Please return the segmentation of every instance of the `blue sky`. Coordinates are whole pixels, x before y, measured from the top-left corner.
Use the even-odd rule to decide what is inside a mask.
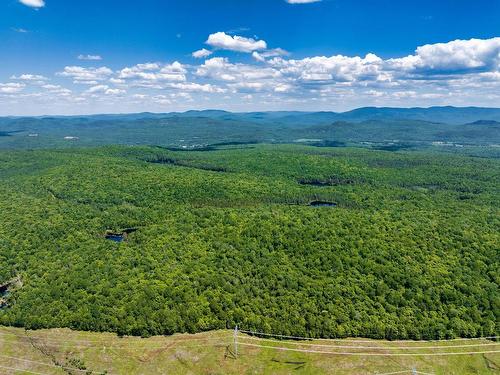
[[[345,110],[361,106],[403,106],[464,105],[500,106],[500,0],[390,1],[386,0],[252,0],[121,1],[117,0],[2,0],[0,7],[0,115],[10,115],[158,111],[215,108],[239,111],[262,110]]]

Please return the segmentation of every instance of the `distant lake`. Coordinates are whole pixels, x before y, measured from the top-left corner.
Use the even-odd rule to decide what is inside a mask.
[[[122,242],[124,239],[124,235],[122,234],[109,234],[104,237],[107,239],[116,242]]]
[[[324,201],[313,201],[309,203],[310,206],[315,207],[336,207],[337,205],[337,203]]]

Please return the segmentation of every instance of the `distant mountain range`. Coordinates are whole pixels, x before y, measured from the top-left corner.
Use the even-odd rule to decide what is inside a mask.
[[[225,118],[230,119],[243,118],[248,121],[261,122],[267,122],[271,121],[306,125],[338,121],[361,122],[371,120],[415,120],[453,124],[463,124],[478,121],[500,121],[500,108],[464,107],[448,107],[411,108],[371,107],[364,107],[345,112],[329,112],[325,111],[319,112],[260,112],[234,113],[222,111],[191,111],[167,115],[185,116],[189,117],[198,116],[216,118]]]
[[[192,110],[184,112],[152,113],[148,112],[128,114],[106,114],[82,116],[36,116],[36,118],[65,118],[70,117],[87,118],[93,120],[127,120],[168,118],[177,117],[200,117],[224,120],[242,120],[257,123],[267,123],[272,122],[285,124],[306,125],[313,125],[338,121],[361,122],[371,120],[415,120],[454,124],[463,124],[481,121],[495,121],[500,122],[500,108],[470,107],[462,107],[445,106],[439,107],[420,108],[364,107],[345,112],[331,112],[327,111],[313,112],[288,111],[252,112],[231,112],[220,110]]]
[[[331,112],[297,112],[289,111],[236,113],[214,110],[161,113],[112,114],[77,116],[0,117],[0,148],[35,148],[40,147],[93,146],[111,144],[145,144],[184,148],[203,147],[207,145],[263,142],[268,143],[287,143],[294,142],[327,145],[366,145],[386,147],[393,149],[446,144],[473,145],[500,145],[500,108],[455,107],[407,108],[375,108],[367,107],[341,113]]]
[[[354,122],[360,122],[370,120],[415,120],[453,124],[462,124],[482,120],[489,120],[500,121],[500,108],[462,107],[451,107],[412,108],[395,108],[385,107],[381,108],[371,107],[365,107],[342,113],[331,113],[331,118],[338,121],[339,120]],[[320,117],[325,117],[325,113],[319,113]]]

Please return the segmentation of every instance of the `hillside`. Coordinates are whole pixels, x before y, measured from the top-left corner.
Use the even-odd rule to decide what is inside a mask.
[[[155,336],[147,339],[131,337],[120,338],[111,334],[82,332],[63,329],[28,331],[12,328],[0,327],[0,373],[66,374],[180,374],[336,374],[340,375],[349,374],[367,375],[392,373],[411,374],[413,369],[422,374],[449,375],[490,374],[499,373],[500,344],[487,340],[436,342],[394,342],[367,340],[341,340],[301,341],[266,339],[239,333],[236,340],[238,354],[237,356],[233,330],[222,330],[193,335],[179,334],[168,337]],[[479,354],[461,354],[474,352]]]
[[[221,329],[239,324],[250,329],[289,335],[333,338],[355,336],[376,338],[425,339],[488,336],[498,334],[498,279],[500,234],[498,180],[500,165],[498,159],[432,151],[391,152],[354,148],[307,147],[294,145],[236,145],[202,151],[169,150],[161,147],[123,146],[43,150],[0,151],[0,264],[0,284],[18,277],[23,287],[7,287],[6,304],[0,311],[0,324],[31,328],[60,327],[143,336]]]
[[[493,120],[500,121],[500,108],[460,107],[444,106],[446,107],[411,108],[365,107],[343,112],[320,111],[316,112],[286,111],[264,112],[241,112],[237,113],[219,110],[192,110],[184,112],[160,113],[147,113],[112,115],[96,115],[88,116],[94,119],[112,119],[135,120],[143,118],[201,117],[208,118],[257,122],[271,122],[276,121],[283,123],[306,124],[306,125],[336,121],[343,121],[360,122],[370,120],[413,120],[459,124],[481,120]]]
[[[445,123],[454,124],[461,124],[481,120],[500,120],[500,109],[496,108],[466,107],[455,107],[448,106],[444,107],[414,108],[400,108],[380,107],[382,108],[370,107],[362,108],[340,114],[338,120],[352,121],[381,120],[400,120],[404,119]]]
[[[161,114],[143,113],[124,115],[101,115],[64,117],[60,116],[5,118],[0,118],[0,148],[37,148],[94,146],[114,144],[137,145],[157,145],[169,147],[201,147],[220,142],[256,143],[309,143],[314,142],[367,147],[367,143],[379,143],[375,146],[402,148],[415,147],[429,147],[435,142],[483,146],[500,145],[500,110],[492,108],[469,108],[433,107],[404,109],[384,108],[364,108],[344,113],[322,112],[264,112],[234,113],[222,111],[193,111]]]

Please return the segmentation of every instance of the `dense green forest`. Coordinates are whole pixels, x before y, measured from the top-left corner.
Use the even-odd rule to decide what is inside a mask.
[[[149,146],[105,146],[93,148],[40,149],[0,151],[0,284],[19,276],[23,285],[12,289],[0,314],[0,324],[22,326],[30,328],[61,327],[148,336],[231,327],[302,336],[325,337],[359,336],[394,339],[430,339],[495,335],[499,333],[500,299],[500,159],[463,149],[452,153],[429,149],[421,151],[387,151],[361,148],[255,144],[212,147],[202,151],[179,151]],[[120,232],[133,227],[122,243],[105,239],[107,231]],[[336,206],[309,206],[312,201],[332,202]]]

